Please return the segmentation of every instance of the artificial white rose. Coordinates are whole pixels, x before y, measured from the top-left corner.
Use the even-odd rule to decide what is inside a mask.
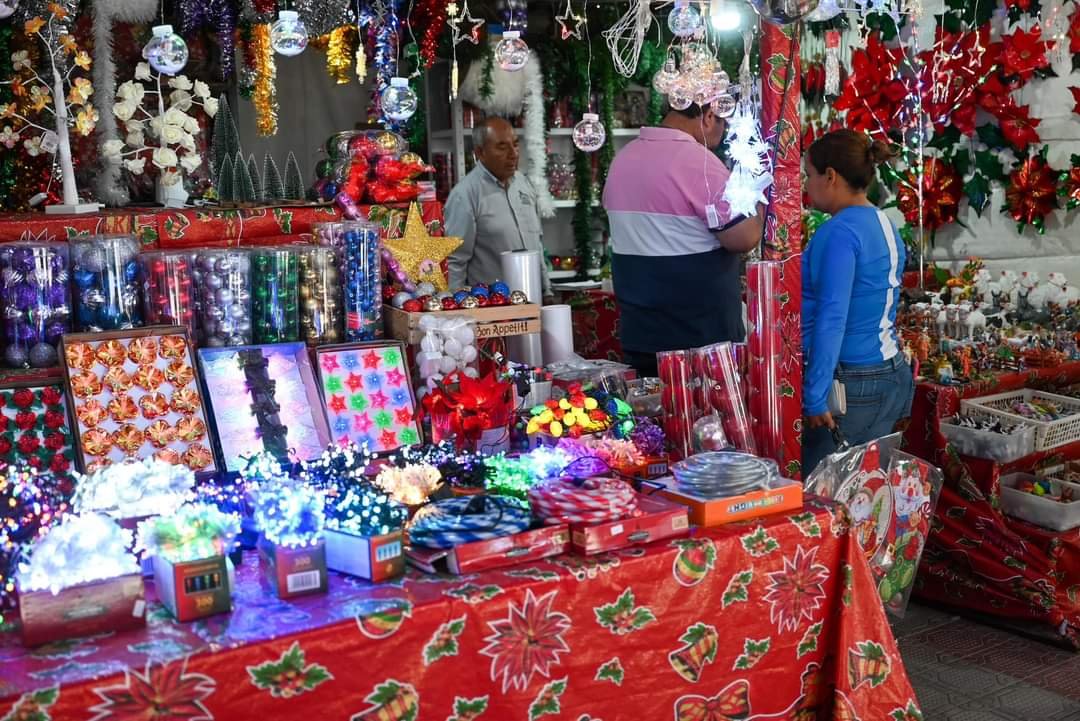
[[[196,153],[188,153],[182,157],[180,161],[181,165],[186,172],[190,173],[200,166],[202,161],[200,156]]]
[[[183,125],[183,128],[187,133],[192,134],[198,133],[199,129],[199,123],[194,117],[188,116]]]
[[[180,173],[174,170],[170,170],[161,174],[160,179],[161,184],[165,186],[171,186],[181,182],[181,177]]]
[[[204,101],[203,106],[205,111],[210,117],[214,117],[218,111],[219,101],[214,98],[208,98]]]
[[[129,133],[140,132],[140,133],[144,131],[144,122],[136,119],[132,119],[125,122],[125,128]]]
[[[161,132],[161,140],[163,144],[174,145],[180,143],[185,134],[182,128],[171,125],[164,125]]]
[[[179,143],[180,147],[189,152],[195,152],[196,148],[195,138],[189,133],[185,132]]]
[[[162,116],[153,116],[149,122],[151,133],[156,137],[160,137],[162,128],[164,124]]]
[[[183,127],[185,119],[188,117],[184,112],[177,108],[173,107],[168,109],[162,117],[163,121],[166,125],[171,125],[179,127]]]
[[[184,75],[179,75],[169,79],[168,83],[169,87],[179,90],[190,91],[193,87],[192,82]]]
[[[102,147],[102,154],[109,162],[119,162],[123,150],[124,142],[117,139],[113,139],[105,142]]]
[[[171,107],[178,109],[185,112],[191,108],[193,104],[193,100],[191,94],[183,90],[174,90],[169,97]]]
[[[210,98],[210,90],[208,84],[200,80],[196,80],[194,83],[194,95],[201,99]]]
[[[150,80],[152,76],[149,64],[145,62],[141,62],[137,64],[135,72],[135,79],[142,81]]]
[[[130,101],[125,101],[114,104],[113,112],[117,120],[126,121],[131,119],[136,109],[136,105]]]
[[[126,160],[124,164],[128,171],[135,175],[139,175],[143,173],[145,165],[145,158],[140,157],[138,158]]]
[[[124,142],[129,146],[133,148],[141,148],[145,143],[145,135],[140,131],[135,131],[127,134]]]
[[[177,154],[171,148],[159,148],[154,149],[152,161],[155,166],[162,169],[175,168],[178,161]]]
[[[141,104],[145,94],[145,90],[142,85],[129,80],[119,86],[117,90],[117,97],[124,101],[137,105]]]

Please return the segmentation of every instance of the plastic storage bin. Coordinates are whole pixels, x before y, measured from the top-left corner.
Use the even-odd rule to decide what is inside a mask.
[[[1026,480],[1036,480],[1034,475],[1018,473],[1004,476],[1000,479],[1001,505],[1003,512],[1044,528],[1056,531],[1066,531],[1080,526],[1080,485],[1052,479],[1045,479],[1050,482],[1055,495],[1060,494],[1063,486],[1071,487],[1077,500],[1065,503],[1017,490],[1016,486]]]
[[[940,425],[941,432],[945,437],[961,454],[975,458],[987,459],[1002,463],[1009,463],[1034,453],[1036,431],[1035,427],[1027,424],[1020,430],[1011,434],[1005,434],[953,425],[943,420]]]
[[[1040,451],[1052,449],[1080,440],[1080,400],[1031,389],[1023,389],[1018,391],[997,394],[961,401],[961,411],[962,415],[981,414],[995,416],[1011,424],[1022,423],[1033,426],[1036,430],[1035,450]],[[1047,402],[1060,406],[1067,415],[1055,421],[1037,421],[1013,413],[1010,409],[1012,403],[1017,401],[1029,403]]]

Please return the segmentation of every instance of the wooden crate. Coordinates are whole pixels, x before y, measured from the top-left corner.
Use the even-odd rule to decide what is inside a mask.
[[[507,337],[541,332],[540,306],[536,304],[521,304],[515,305],[476,308],[476,309],[431,312],[438,317],[464,316],[476,320],[476,336],[478,340],[501,337]],[[426,313],[421,312],[411,313],[395,308],[390,305],[384,305],[385,328],[387,336],[411,344],[419,343],[424,334],[419,327],[420,318]]]

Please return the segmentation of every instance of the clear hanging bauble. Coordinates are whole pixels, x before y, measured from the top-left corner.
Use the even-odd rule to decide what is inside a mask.
[[[575,147],[584,152],[591,153],[603,146],[606,138],[606,131],[597,114],[591,113],[583,113],[582,120],[573,127],[572,138]]]
[[[737,106],[737,101],[729,94],[725,92],[717,95],[710,104],[710,108],[715,115],[722,118],[730,117],[734,112]]]
[[[502,70],[512,72],[520,70],[526,65],[529,55],[529,49],[527,45],[520,37],[520,31],[505,31],[494,52],[496,62]]]
[[[693,36],[701,32],[704,26],[702,17],[698,9],[690,4],[687,0],[676,0],[675,6],[668,16],[668,27],[675,36],[684,38]]]
[[[395,77],[390,80],[390,85],[384,89],[380,97],[380,106],[384,115],[391,120],[400,122],[407,120],[414,115],[418,107],[418,99],[416,94],[409,85],[408,79],[400,77]]]
[[[814,11],[818,5],[818,0],[749,0],[750,4],[759,15],[767,21],[777,25],[786,25],[796,22]]]
[[[186,43],[182,37],[174,32],[171,25],[161,25],[153,27],[151,40],[143,48],[143,57],[155,71],[167,75],[177,75],[186,65],[189,55]]]
[[[18,0],[0,0],[0,20],[4,20],[12,16],[18,8],[19,3]]]
[[[273,50],[278,54],[289,57],[298,55],[303,52],[308,43],[309,36],[306,28],[296,11],[281,10],[278,15],[278,19],[271,28],[270,40]]]
[[[659,93],[666,96],[671,90],[678,77],[677,67],[674,58],[668,57],[662,67],[654,76],[652,84],[654,89]]]
[[[676,110],[686,110],[693,102],[695,93],[695,89],[689,84],[685,78],[681,78],[674,83],[672,88],[668,95],[668,101],[670,106]]]
[[[812,22],[824,22],[830,20],[839,14],[842,10],[836,0],[820,0],[816,9],[806,15],[806,20]]]

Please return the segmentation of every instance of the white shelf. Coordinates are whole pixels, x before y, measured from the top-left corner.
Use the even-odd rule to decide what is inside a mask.
[[[577,207],[579,201],[575,200],[553,200],[553,207],[558,209],[573,208]],[[594,207],[600,207],[600,201],[593,201],[591,205]]]

